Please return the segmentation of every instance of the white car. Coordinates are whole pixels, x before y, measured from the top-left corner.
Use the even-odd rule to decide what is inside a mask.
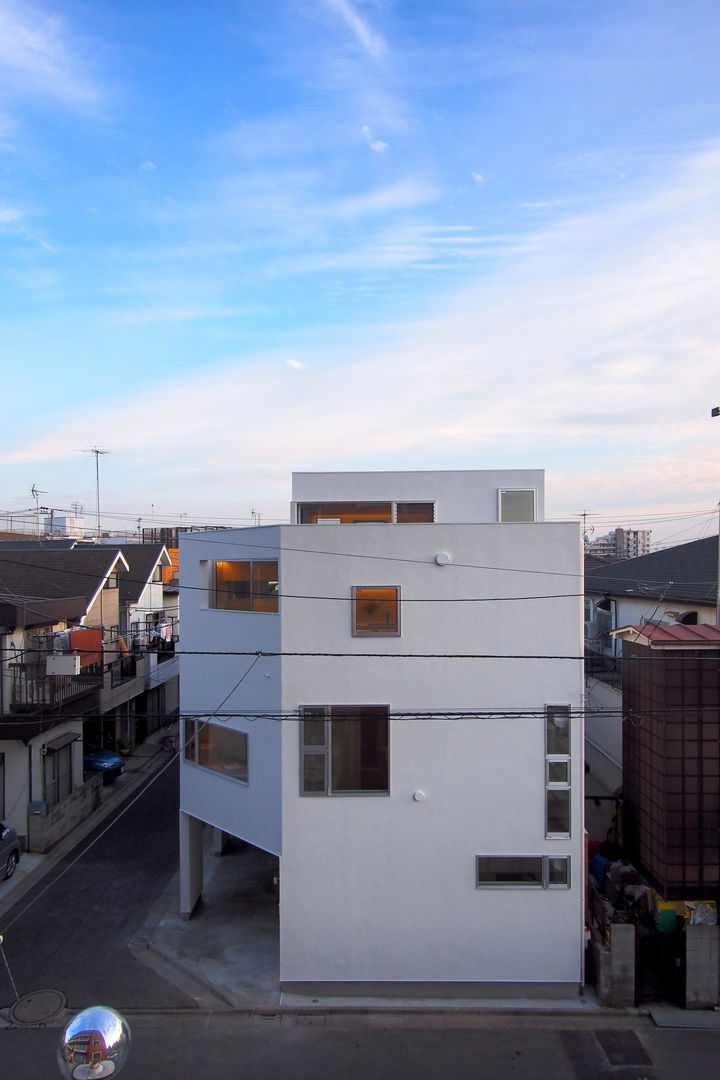
[[[20,859],[20,847],[17,832],[12,826],[7,826],[0,822],[0,874],[5,878],[11,878]]]

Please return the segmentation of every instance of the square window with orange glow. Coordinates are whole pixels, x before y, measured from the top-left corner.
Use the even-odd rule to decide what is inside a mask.
[[[352,592],[353,620],[353,632],[354,636],[377,635],[399,636],[400,632],[400,588],[396,586],[355,586]]]

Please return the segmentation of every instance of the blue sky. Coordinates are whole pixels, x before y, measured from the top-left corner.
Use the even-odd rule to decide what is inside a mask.
[[[105,522],[249,521],[253,508],[269,521],[286,515],[292,469],[545,467],[550,517],[590,511],[598,528],[632,522],[681,541],[712,530],[720,485],[720,420],[710,421],[710,408],[720,403],[720,7],[707,1],[452,0],[444,4],[393,0],[210,0],[206,4],[126,0],[52,3],[5,0],[0,11],[0,360],[5,374],[0,445],[0,514],[31,507],[34,483],[46,504],[63,510],[79,500],[94,517],[95,467],[85,447],[103,446],[101,500]]]

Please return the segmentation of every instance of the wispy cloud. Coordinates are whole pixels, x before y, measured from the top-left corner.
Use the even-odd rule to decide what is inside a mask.
[[[350,28],[365,51],[373,57],[381,56],[386,50],[386,45],[382,36],[372,31],[367,22],[361,17],[356,9],[346,0],[324,0],[325,5],[342,18],[346,25]]]
[[[163,455],[184,478],[183,499],[216,497],[218,508],[226,505],[223,489],[236,478],[239,461],[252,462],[251,472],[346,466],[366,467],[484,467],[516,465],[546,466],[551,477],[554,514],[575,512],[592,492],[594,510],[611,504],[620,485],[629,506],[692,499],[714,503],[717,480],[708,393],[717,380],[717,341],[720,336],[720,223],[715,212],[720,192],[720,147],[692,158],[655,188],[627,191],[623,200],[525,236],[497,270],[447,299],[425,318],[390,328],[368,320],[315,334],[309,347],[297,332],[281,352],[249,356],[162,383],[163,409],[174,419],[163,440]],[[87,427],[87,414],[70,415],[57,427],[49,416],[37,418],[46,435],[5,453],[2,461],[19,463],[56,458],[75,445],[78,422],[91,440],[131,447],[138,460],[137,485],[152,487],[157,435],[145,421],[156,406],[157,387],[92,408],[96,436]],[[466,242],[472,251],[486,239],[465,227],[421,227],[406,238],[430,248]],[[304,372],[302,379],[288,378],[288,369]],[[236,423],[240,402],[244,423]],[[297,416],[305,418],[299,435]]]
[[[23,221],[23,213],[19,208],[0,203],[0,232],[12,232],[19,231]]]
[[[382,140],[376,139],[375,140],[368,125],[364,125],[362,129],[362,133],[370,149],[377,153],[382,153],[388,149],[388,143]]]
[[[86,50],[65,19],[55,14],[46,13],[41,7],[34,7],[11,0],[5,0],[0,12],[0,70],[4,73],[5,93],[18,97],[33,97],[56,102],[75,109],[86,109],[97,105],[102,96],[99,86],[90,74],[91,66],[85,54]]]

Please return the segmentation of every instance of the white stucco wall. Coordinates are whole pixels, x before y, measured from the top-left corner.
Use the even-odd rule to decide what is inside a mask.
[[[527,525],[298,526],[283,529],[282,593],[283,709],[305,704],[389,704],[392,711],[434,709],[537,710],[537,717],[456,720],[399,720],[390,722],[390,796],[304,798],[299,795],[297,725],[284,724],[283,765],[283,857],[281,867],[281,978],[286,981],[483,981],[576,982],[580,979],[582,939],[582,720],[573,720],[573,834],[570,840],[545,840],[544,704],[582,705],[579,529],[571,525],[534,525],[530,544]],[[479,854],[556,854],[572,856],[573,887],[569,890],[475,889],[475,856]],[[398,638],[353,639],[350,624],[350,589],[359,584],[400,584],[402,592],[402,635]],[[554,655],[572,660],[404,658],[403,653]],[[467,598],[526,597],[541,593],[570,594],[562,599],[466,603]],[[351,652],[352,658],[289,658],[295,652]],[[452,563],[441,568],[433,561],[437,550],[451,553]],[[328,598],[302,601],[305,618],[295,618],[299,594]],[[411,798],[418,789],[426,794],[422,803]]]
[[[513,470],[475,470],[368,472],[293,473],[292,493],[293,503],[320,501],[434,501],[436,505],[436,521],[448,523],[467,522],[496,522],[498,518],[498,488],[536,489],[537,493],[537,521],[544,521],[544,470]],[[294,506],[291,520],[295,521]]]
[[[180,774],[182,811],[272,853],[279,854],[281,842],[281,727],[279,723],[253,721],[234,715],[247,710],[275,713],[280,709],[280,662],[275,656],[257,660],[254,655],[235,655],[244,650],[278,652],[280,647],[280,618],[278,614],[216,610],[210,607],[210,561],[229,559],[273,558],[278,555],[279,532],[276,527],[181,535],[180,540],[180,570],[182,586],[183,620],[179,647],[180,661],[181,714],[206,718],[218,712],[217,722],[248,734],[249,780],[248,784],[182,760]]]
[[[182,714],[235,713],[225,722],[249,733],[250,781],[247,786],[186,762],[181,767],[181,811],[281,855],[281,978],[286,981],[577,982],[581,978],[583,938],[583,714],[572,717],[572,838],[545,839],[544,705],[582,706],[582,592],[579,526],[563,524],[414,524],[410,525],[287,526],[187,535],[179,541],[184,624],[180,643]],[[296,719],[242,721],[242,710],[288,714],[307,704],[388,704],[391,710],[503,710],[511,716],[390,721],[390,795],[301,798],[299,791],[299,725]],[[219,612],[209,607],[209,569],[215,559],[276,557],[280,563],[280,613]],[[563,855],[572,859],[572,889],[475,889],[475,856],[492,854]],[[353,638],[351,631],[351,588],[356,585],[400,585],[402,634],[396,638]],[[316,486],[296,474],[293,496],[300,501],[369,498],[442,499],[423,473],[421,488],[401,473],[380,492],[376,484],[348,486],[346,473]],[[506,471],[486,476],[477,516],[496,520],[498,487],[535,486],[525,472],[515,485]],[[471,474],[460,473],[455,503],[446,494],[456,486],[447,473],[443,519],[474,514],[460,511]],[[428,658],[428,654],[488,654],[488,659]],[[451,556],[447,566],[434,562],[438,551]],[[282,652],[283,657],[222,654]]]

